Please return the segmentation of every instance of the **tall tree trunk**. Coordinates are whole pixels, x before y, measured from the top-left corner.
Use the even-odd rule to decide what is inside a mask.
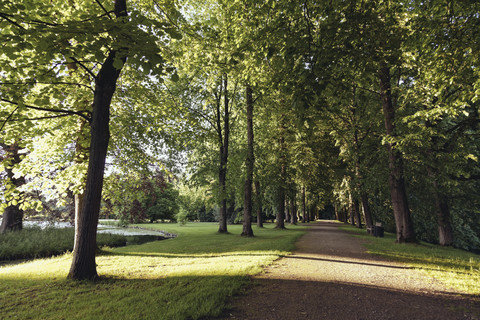
[[[439,241],[439,244],[443,246],[449,246],[453,245],[453,231],[450,212],[448,202],[448,197],[439,190],[441,190],[438,184],[437,179],[438,174],[435,168],[427,167],[427,171],[430,178],[432,182],[433,188],[433,195],[435,203],[435,210],[437,221]]]
[[[296,211],[295,200],[291,199],[290,202],[291,214],[291,218],[290,223],[295,225],[297,222],[297,213]]]
[[[75,235],[80,234],[79,223],[76,222],[79,221],[82,207],[83,205],[84,194],[77,194],[75,195],[74,196],[74,205],[75,231]],[[75,237],[74,242],[74,248],[73,250],[75,251],[78,245],[77,242],[77,237]]]
[[[89,156],[88,151],[82,144],[82,140],[86,138],[86,135],[84,135],[84,129],[87,124],[86,120],[82,119],[81,118],[79,128],[79,133],[75,145],[75,163],[79,164],[83,163],[87,161]],[[83,205],[84,193],[84,189],[82,193],[78,193],[73,195],[74,201],[74,212],[75,230],[75,234],[80,234],[78,227],[80,226],[75,222],[79,219],[81,210]],[[77,247],[77,237],[75,237],[74,244],[74,252]]]
[[[453,245],[453,231],[447,197],[443,195],[436,191],[435,190],[434,194],[436,206],[436,212],[438,228],[439,240],[439,244],[443,246],[449,246]]]
[[[396,225],[397,243],[411,242],[415,242],[416,238],[409,208],[408,203],[404,179],[403,159],[402,155],[395,147],[395,143],[388,143],[389,161],[389,182],[394,216]],[[382,65],[379,72],[380,86],[380,92],[387,136],[396,137],[395,128],[395,110],[392,98],[391,85],[390,70],[388,66]]]
[[[247,175],[245,183],[245,187],[244,212],[244,216],[242,236],[254,236],[253,231],[251,226],[252,212],[252,184],[253,180],[254,160],[255,162],[254,153],[254,147],[253,118],[253,104],[252,89],[248,84],[246,88],[247,122],[247,136],[248,144],[246,162],[246,170]]]
[[[359,207],[359,201],[356,199],[354,199],[353,203],[354,215],[355,213],[356,227],[358,228],[362,228],[362,224],[360,212]]]
[[[260,186],[260,182],[257,180],[255,180],[255,185],[256,201],[255,201],[257,217],[257,227],[262,228],[263,228],[263,219],[262,212],[263,214],[262,201],[262,196]]]
[[[276,224],[275,228],[284,229],[285,229],[284,218],[285,220],[285,191],[283,187],[284,186],[280,186],[278,191],[277,208],[276,220]]]
[[[290,210],[290,206],[288,205],[288,201],[287,196],[285,202],[285,207],[286,211],[285,220],[286,222],[290,222],[291,217]]]
[[[373,220],[371,211],[368,200],[368,197],[366,193],[367,192],[361,191],[361,197],[363,213],[364,213],[365,223],[367,227],[367,230],[372,230],[373,224]]]
[[[224,133],[222,138],[221,128],[220,105],[220,100],[218,100],[217,105],[217,123],[219,135],[220,151],[219,183],[221,192],[221,202],[219,222],[219,226],[218,233],[227,233],[227,209],[226,186],[227,165],[228,159],[229,137],[230,132],[229,123],[229,109],[228,86],[228,81],[227,74],[223,74],[224,102]]]
[[[306,215],[306,190],[305,186],[302,186],[302,221],[303,223],[307,222]]]
[[[366,227],[367,225],[367,230],[372,230],[373,225],[373,221],[368,201],[368,197],[364,189],[364,186],[362,180],[363,177],[361,173],[360,164],[360,158],[359,156],[360,152],[360,148],[357,130],[355,128],[354,137],[354,146],[356,154],[355,167],[355,175],[357,183],[357,187],[360,193],[362,205],[365,221]]]
[[[355,226],[355,214],[353,197],[350,191],[349,196],[349,206],[350,224],[353,226]]]
[[[14,177],[13,168],[21,162],[21,158],[19,152],[20,148],[18,144],[8,145],[2,143],[0,145],[4,150],[6,154],[2,160],[9,164],[5,166],[5,170],[7,174],[7,180],[14,186],[12,187],[18,188],[25,184],[25,180],[24,177],[16,178]],[[24,211],[20,209],[19,204],[10,205],[4,210],[3,215],[2,223],[0,226],[0,234],[5,233],[11,231],[17,231],[22,230],[23,226],[23,221]]]
[[[89,279],[90,280],[97,278],[96,264],[95,260],[96,244],[96,234],[100,208],[104,174],[105,162],[110,135],[109,128],[110,104],[116,88],[116,83],[122,69],[114,68],[114,61],[119,58],[125,64],[126,56],[121,55],[118,50],[111,50],[101,68],[95,80],[95,87],[91,128],[91,139],[89,157],[89,161],[84,199],[76,224],[75,245],[72,263],[68,276],[68,278],[79,280]],[[115,0],[115,4],[114,11],[117,18],[121,16],[127,16],[126,0]]]
[[[279,150],[280,158],[279,156],[280,174],[280,183],[278,187],[277,207],[276,224],[275,228],[285,229],[285,195],[286,177],[287,161],[286,157],[285,135],[284,115],[282,115],[281,118],[280,137],[279,142],[280,152]]]

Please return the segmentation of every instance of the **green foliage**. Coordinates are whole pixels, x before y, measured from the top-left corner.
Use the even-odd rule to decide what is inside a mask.
[[[211,222],[215,221],[212,213],[209,217],[207,213],[212,211],[212,198],[208,191],[207,187],[195,187],[184,183],[178,185],[179,191],[179,200],[180,208],[177,217],[179,222],[195,221],[206,222]]]
[[[150,201],[150,203],[155,203],[147,209],[146,214],[147,216],[152,222],[158,220],[166,220],[175,221],[178,210],[178,191],[174,189],[172,185],[168,185],[165,189],[160,192],[156,194],[156,201]]]

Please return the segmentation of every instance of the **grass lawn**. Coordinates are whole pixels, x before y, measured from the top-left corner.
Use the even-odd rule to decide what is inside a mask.
[[[386,233],[384,238],[375,238],[370,235],[367,235],[365,229],[358,229],[349,225],[344,225],[339,228],[356,234],[354,235],[365,240],[364,244],[370,253],[392,260],[402,262],[409,266],[416,268],[435,278],[456,291],[467,294],[480,295],[480,256],[463,250],[435,245],[422,242],[418,244],[395,244],[396,237],[394,234]]]
[[[275,230],[271,224],[262,229],[254,227],[255,238],[240,237],[242,225],[228,225],[230,234],[217,234],[217,223],[187,223],[186,225],[170,224],[144,224],[139,227],[163,230],[177,234],[178,238],[118,248],[104,248],[102,254],[97,257],[97,270],[102,279],[94,283],[65,280],[71,261],[71,254],[0,267],[0,319],[193,319],[218,316],[228,305],[229,297],[240,292],[249,283],[248,276],[260,272],[264,266],[293,250],[295,240],[304,233],[305,228],[293,226],[286,230]]]

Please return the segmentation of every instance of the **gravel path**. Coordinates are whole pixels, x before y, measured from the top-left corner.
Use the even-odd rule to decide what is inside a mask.
[[[480,300],[462,296],[450,290],[434,279],[428,277],[422,273],[398,263],[382,260],[366,253],[360,240],[338,229],[339,224],[332,222],[319,222],[312,226],[309,232],[297,242],[297,249],[292,255],[282,258],[266,269],[264,273],[254,277],[255,287],[244,296],[236,297],[233,303],[233,308],[226,313],[225,319],[342,319],[433,319],[437,320],[468,319],[480,319]]]

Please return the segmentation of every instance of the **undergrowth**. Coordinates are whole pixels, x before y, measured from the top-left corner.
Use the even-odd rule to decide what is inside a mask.
[[[72,251],[74,243],[74,228],[55,228],[51,227],[43,229],[39,227],[28,227],[20,231],[8,232],[4,234],[0,234],[0,260],[28,259],[53,256],[62,254],[68,251]],[[106,246],[111,247],[125,246],[127,242],[127,237],[121,235],[107,234],[97,234],[97,245],[100,247]]]

